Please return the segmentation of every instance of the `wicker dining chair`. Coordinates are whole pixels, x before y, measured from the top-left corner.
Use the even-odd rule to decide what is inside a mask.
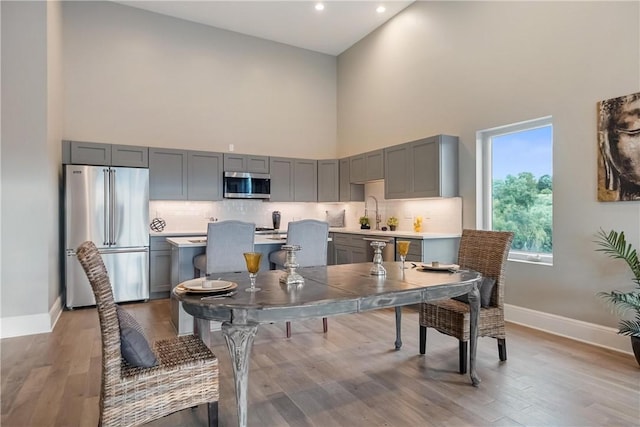
[[[458,263],[461,269],[470,269],[480,272],[483,276],[483,282],[496,280],[490,294],[486,294],[485,299],[489,301],[481,307],[478,328],[478,336],[497,338],[499,358],[502,362],[507,359],[506,346],[506,336],[504,318],[504,287],[505,283],[504,274],[507,259],[514,233],[509,232],[474,230],[465,229],[462,234],[458,254]],[[419,312],[420,338],[420,354],[425,354],[426,348],[426,328],[433,328],[442,333],[457,338],[459,342],[459,371],[462,375],[467,372],[467,345],[470,338],[470,312],[468,303],[463,302],[456,299],[449,299],[421,304]]]
[[[199,338],[193,335],[160,340],[152,344],[157,362],[155,366],[145,368],[132,366],[122,357],[121,350],[120,323],[116,312],[122,309],[115,304],[108,274],[97,248],[92,242],[86,241],[77,248],[77,256],[90,282],[95,298],[100,324],[102,343],[102,371],[100,401],[100,423],[102,427],[116,426],[120,427],[140,425],[178,411],[206,403],[208,407],[209,426],[218,426],[218,401],[219,397],[218,374],[218,360]]]

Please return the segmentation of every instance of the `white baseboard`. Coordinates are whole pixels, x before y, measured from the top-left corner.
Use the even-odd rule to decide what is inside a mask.
[[[47,333],[52,331],[62,312],[61,298],[59,296],[54,302],[48,313],[43,313],[21,316],[6,317],[0,318],[0,338],[6,338],[43,333]]]
[[[617,329],[594,324],[573,319],[507,304],[505,304],[505,321],[514,323],[560,336],[597,346],[633,355],[630,337],[617,334]]]

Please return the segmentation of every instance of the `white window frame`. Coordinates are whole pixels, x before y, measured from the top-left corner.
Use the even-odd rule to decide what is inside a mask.
[[[492,230],[492,145],[492,138],[498,136],[530,130],[553,125],[552,115],[540,118],[493,128],[476,132],[477,151],[476,174],[476,229]],[[547,265],[553,265],[553,254],[535,253],[511,250],[508,257],[510,261],[526,262]],[[553,145],[553,132],[552,134],[552,147]]]

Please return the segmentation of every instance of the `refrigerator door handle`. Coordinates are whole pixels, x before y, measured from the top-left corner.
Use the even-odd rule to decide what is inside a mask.
[[[110,194],[109,213],[109,226],[110,230],[109,239],[109,244],[112,246],[116,246],[115,235],[115,208],[116,204],[115,177],[115,170],[109,168],[109,183],[110,189],[109,196]]]
[[[147,247],[136,247],[134,248],[119,248],[117,249],[113,248],[99,249],[99,253],[102,254],[109,254],[126,253],[130,253],[149,252],[149,248]]]
[[[108,197],[109,191],[108,178],[107,180],[108,174],[108,169],[103,169],[104,180],[103,181],[104,190],[103,197],[103,212],[104,216],[103,225],[104,232],[103,237],[104,235],[103,245],[108,246],[110,243],[110,233],[108,225],[109,211]]]

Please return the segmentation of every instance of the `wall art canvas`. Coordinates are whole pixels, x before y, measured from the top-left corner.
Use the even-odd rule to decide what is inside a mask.
[[[598,102],[598,201],[640,201],[640,92]]]

